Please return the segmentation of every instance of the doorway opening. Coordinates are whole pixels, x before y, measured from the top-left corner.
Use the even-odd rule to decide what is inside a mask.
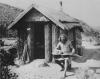
[[[35,22],[37,23],[34,23],[34,27],[35,25],[34,30],[35,36],[34,34],[35,38],[34,36],[35,40],[34,46],[35,44],[34,48],[35,47],[34,51],[35,51],[34,55],[35,59],[43,59],[45,56],[45,48],[44,44],[45,46],[44,33],[44,23],[39,22]]]

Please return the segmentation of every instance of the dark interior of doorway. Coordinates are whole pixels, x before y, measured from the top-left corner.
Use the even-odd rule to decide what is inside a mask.
[[[44,48],[45,50],[44,46],[45,48],[44,43],[44,24],[39,22],[36,22],[34,26],[36,27],[34,28],[35,34],[35,44],[34,42],[35,46],[35,52],[34,54],[35,56],[34,55],[35,59],[40,59],[44,58],[45,54]]]

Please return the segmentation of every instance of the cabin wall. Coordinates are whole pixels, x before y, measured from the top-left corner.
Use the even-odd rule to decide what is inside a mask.
[[[82,49],[81,44],[82,46],[82,39],[81,32],[77,27],[75,31],[76,37],[76,53],[80,55],[84,54],[82,53]]]
[[[74,32],[73,34],[74,30],[75,29],[72,29],[68,31],[68,35],[67,35],[69,40],[72,41],[74,41],[75,37],[74,39]]]
[[[76,36],[76,44],[80,46],[82,45],[82,38],[81,33],[79,29],[77,29],[75,30]]]

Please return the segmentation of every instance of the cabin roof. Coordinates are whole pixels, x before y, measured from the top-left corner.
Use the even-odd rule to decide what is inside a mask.
[[[75,24],[75,23],[79,25],[77,26],[81,26],[79,22],[80,21],[68,15],[62,11],[59,11],[47,8],[48,7],[38,6],[34,4],[33,3],[30,7],[21,13],[19,15],[8,27],[8,29],[12,28],[20,19],[24,17],[24,15],[25,15],[33,8],[37,10],[41,13],[47,18],[53,22],[55,24],[63,29],[67,29],[67,30],[72,28],[73,27],[76,27],[74,25],[71,27],[65,24],[62,22],[71,23]]]

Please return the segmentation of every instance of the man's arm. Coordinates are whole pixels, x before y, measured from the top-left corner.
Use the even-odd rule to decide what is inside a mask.
[[[60,42],[59,42],[56,47],[57,50],[61,50]]]
[[[75,49],[73,47],[72,49],[72,54],[76,53],[75,52]]]
[[[75,52],[75,50],[72,44],[73,43],[70,43],[70,47],[72,50],[71,51],[73,55]]]
[[[61,50],[61,47],[59,42],[53,52],[53,54],[58,55],[56,54],[60,54]]]

